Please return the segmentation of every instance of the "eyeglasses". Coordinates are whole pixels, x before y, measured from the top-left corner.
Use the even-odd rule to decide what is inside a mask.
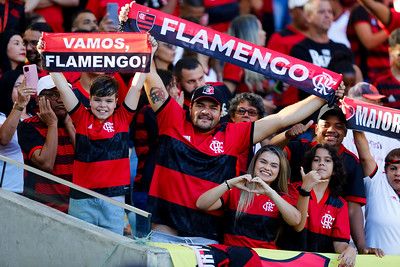
[[[55,101],[59,100],[60,98],[60,94],[57,92],[53,92],[49,93],[42,93],[39,95],[47,96],[50,100]]]
[[[29,40],[24,40],[25,47],[26,46],[28,46],[28,44],[32,47],[36,47],[38,43],[38,40],[34,40],[28,41]]]
[[[253,109],[249,109],[249,110],[242,108],[240,108],[236,110],[236,113],[239,115],[245,115],[246,111],[250,117],[254,117],[258,115],[258,114],[257,110]]]

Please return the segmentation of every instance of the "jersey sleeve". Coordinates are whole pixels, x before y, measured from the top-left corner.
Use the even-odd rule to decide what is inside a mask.
[[[45,140],[38,130],[30,124],[26,122],[22,121],[24,122],[19,123],[17,130],[18,138],[18,142],[21,148],[21,149],[28,158],[31,159],[32,154],[35,150],[39,149],[43,149],[42,148],[45,142]]]
[[[180,107],[178,103],[169,96],[168,97],[164,104],[159,108],[155,114],[157,119],[157,123],[159,128],[159,133],[161,134],[165,134],[172,126],[180,124],[186,119],[186,117],[184,109]]]
[[[347,177],[346,181],[347,183],[345,187],[345,200],[359,203],[365,205],[366,201],[364,185],[363,180],[364,177],[361,165],[357,160],[354,155],[347,155],[344,159],[344,163],[346,171],[346,177]]]

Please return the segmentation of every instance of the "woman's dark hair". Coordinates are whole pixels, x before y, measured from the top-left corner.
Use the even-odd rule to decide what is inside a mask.
[[[11,38],[15,35],[19,35],[22,39],[22,35],[18,32],[13,30],[7,30],[1,33],[0,34],[0,68],[3,73],[7,71],[11,70],[11,62],[8,56],[7,55],[7,48]],[[22,69],[22,64],[20,64]],[[19,65],[18,68],[20,67]]]
[[[306,152],[304,156],[302,165],[305,173],[311,172],[311,165],[316,153],[316,149],[322,148],[327,150],[332,158],[333,164],[333,171],[329,182],[328,187],[333,195],[337,196],[341,196],[343,193],[345,182],[346,177],[345,170],[342,160],[339,156],[337,151],[332,146],[325,144],[317,144],[310,150]]]
[[[119,84],[116,80],[116,79],[107,75],[100,75],[94,79],[90,87],[90,95],[93,96],[97,96],[99,97],[110,96],[114,94],[117,98],[118,94]]]
[[[15,83],[19,76],[23,74],[22,71],[17,69],[18,70],[11,70],[6,72],[1,76],[0,81],[0,112],[4,113],[7,117],[9,117],[8,116],[12,110],[14,104],[12,100],[12,94],[14,87]],[[30,114],[34,114],[33,110],[32,110],[30,105],[28,103],[27,108],[27,113]]]

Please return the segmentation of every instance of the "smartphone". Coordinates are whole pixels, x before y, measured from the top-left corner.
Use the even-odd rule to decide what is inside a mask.
[[[23,72],[26,79],[26,86],[34,89],[37,90],[38,79],[37,66],[34,64],[30,64],[32,65],[27,65],[23,66]]]
[[[108,19],[112,19],[113,21],[112,25],[117,27],[118,25],[118,11],[119,7],[117,3],[107,3],[107,12],[109,15]]]

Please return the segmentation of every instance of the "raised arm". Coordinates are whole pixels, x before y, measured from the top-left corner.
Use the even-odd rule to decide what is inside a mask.
[[[154,112],[156,112],[165,102],[168,99],[169,95],[161,79],[157,73],[154,61],[152,59],[150,72],[148,75],[146,80],[144,84],[145,90],[150,104]]]
[[[374,16],[379,20],[386,26],[388,26],[390,22],[391,16],[390,8],[381,3],[377,1],[373,0],[358,0],[359,3],[364,7]]]
[[[359,156],[360,162],[362,166],[364,175],[365,177],[371,175],[375,169],[377,165],[375,161],[375,160],[370,152],[368,141],[365,136],[364,132],[357,131],[353,131],[354,140]]]
[[[327,180],[322,180],[320,176],[316,170],[308,172],[310,173],[305,174],[302,166],[300,171],[302,176],[302,178],[303,182],[300,188],[299,193],[298,199],[296,205],[297,208],[301,214],[301,218],[300,222],[297,226],[293,227],[295,231],[299,232],[303,230],[305,226],[307,219],[308,207],[310,198],[311,190],[317,185],[324,182],[327,182]]]
[[[125,103],[130,109],[135,110],[137,107],[140,96],[140,92],[143,87],[143,85],[149,73],[145,73],[137,72],[134,77],[129,90],[126,96],[124,101]],[[149,36],[148,40],[152,48],[151,58],[151,62],[153,61],[153,57],[155,52],[157,49],[157,42],[154,38],[154,37],[149,35]]]
[[[325,100],[315,96],[309,96],[309,97],[301,101],[289,106],[282,109],[279,113],[270,115],[266,117],[255,122],[253,139],[253,143],[255,144],[274,134],[275,133],[284,128],[299,122],[306,118],[321,107],[326,102]]]
[[[52,76],[53,81],[57,88],[60,94],[67,112],[70,112],[79,102],[78,98],[75,95],[69,86],[67,81],[63,74],[61,73],[50,72],[51,78]],[[41,54],[45,44],[41,37],[39,40],[37,47],[38,52]]]
[[[234,187],[244,190],[249,191],[249,189],[244,184],[251,181],[251,175],[246,174],[241,176],[230,179],[225,181],[221,184],[207,191],[201,195],[198,199],[196,203],[196,208],[203,210],[210,211],[218,209],[222,207],[222,202],[220,199],[227,191]]]

